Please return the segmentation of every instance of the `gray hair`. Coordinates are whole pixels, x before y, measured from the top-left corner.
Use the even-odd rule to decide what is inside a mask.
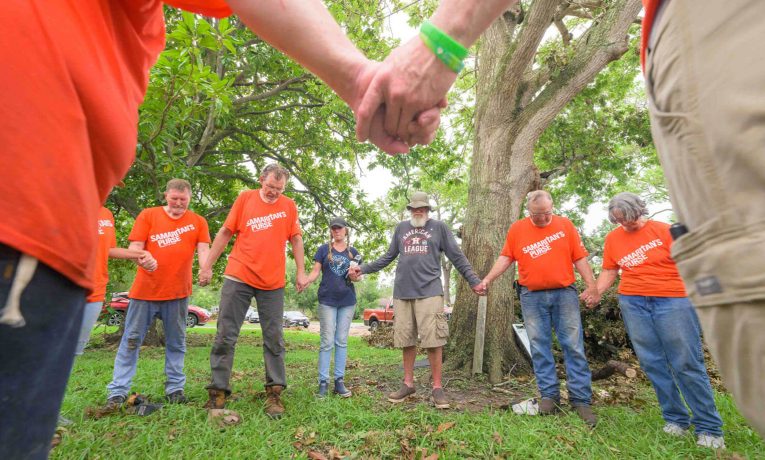
[[[628,192],[623,192],[616,195],[609,201],[608,208],[608,217],[610,222],[616,224],[617,222],[614,216],[614,211],[616,210],[620,211],[623,220],[627,222],[637,221],[640,217],[649,215],[646,204],[640,197],[635,194]]]
[[[550,193],[544,190],[535,190],[528,193],[527,198],[527,210],[531,204],[541,201],[546,201],[552,204],[553,202],[552,195],[551,197]]]
[[[266,166],[262,171],[260,177],[261,180],[265,180],[268,176],[272,174],[276,180],[280,180],[285,177],[285,180],[289,180],[289,171],[285,168],[277,163],[271,163]]]

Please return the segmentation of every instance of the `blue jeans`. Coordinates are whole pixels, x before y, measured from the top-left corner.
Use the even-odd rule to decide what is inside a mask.
[[[559,385],[552,350],[552,335],[553,327],[563,351],[569,392],[569,402],[573,405],[589,405],[591,401],[591,375],[584,351],[583,331],[580,312],[578,293],[572,285],[565,288],[535,291],[530,291],[525,287],[521,287],[520,297],[525,327],[530,342],[533,365],[538,387],[541,397],[560,401]]]
[[[128,395],[136,370],[140,347],[155,316],[159,317],[163,324],[166,344],[165,373],[166,377],[165,388],[165,393],[170,394],[184,388],[186,379],[183,370],[186,347],[186,318],[188,311],[188,297],[165,301],[147,301],[135,299],[130,299],[127,315],[125,321],[125,329],[116,355],[113,373],[113,381],[107,385],[108,397]]]
[[[689,298],[654,297],[619,295],[619,302],[625,326],[642,368],[653,385],[665,421],[686,428],[693,423],[697,434],[705,433],[721,437],[722,421],[716,408],[712,389],[704,362],[699,321]],[[683,397],[693,413],[690,418]]]
[[[344,377],[347,357],[347,340],[351,323],[355,309],[355,305],[336,307],[319,304],[318,313],[320,324],[320,345],[318,369],[319,381],[329,381],[329,372],[331,353],[334,346],[335,352],[334,380]]]
[[[76,357],[82,355],[91,335],[92,330],[95,325],[102,310],[103,303],[101,300],[96,302],[90,302],[85,304],[81,327],[75,353]]]
[[[59,273],[39,263],[33,277],[22,294],[20,309],[26,323],[23,327],[16,328],[0,324],[0,459],[46,459],[56,424],[59,411],[74,358],[74,352],[85,302],[85,290],[75,285]],[[5,305],[19,257],[18,252],[0,243],[0,309]]]

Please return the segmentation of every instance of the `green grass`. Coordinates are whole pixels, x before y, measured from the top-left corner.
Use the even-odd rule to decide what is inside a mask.
[[[76,422],[64,432],[62,443],[50,454],[53,459],[107,458],[112,459],[259,459],[306,458],[311,450],[329,456],[334,452],[354,458],[424,458],[435,453],[440,459],[475,458],[605,458],[765,458],[765,444],[745,423],[728,394],[717,393],[716,399],[725,423],[727,451],[719,457],[712,451],[695,447],[693,436],[673,438],[660,432],[663,424],[655,398],[648,386],[642,383],[641,394],[648,403],[638,410],[627,406],[595,406],[601,422],[594,431],[587,430],[575,416],[547,417],[519,416],[505,410],[488,408],[477,411],[437,411],[425,402],[398,407],[385,402],[384,394],[401,380],[399,351],[370,348],[362,339],[350,337],[347,380],[356,394],[348,400],[335,397],[315,400],[318,335],[299,331],[286,331],[289,388],[284,393],[287,415],[280,421],[270,421],[263,413],[263,364],[259,329],[244,330],[237,349],[232,383],[237,399],[227,406],[242,415],[242,424],[221,429],[208,422],[203,405],[207,398],[204,386],[209,378],[209,345],[214,329],[193,329],[189,342],[205,345],[189,347],[186,355],[187,391],[191,404],[166,407],[146,417],[118,414],[98,419],[86,418],[84,409],[103,404],[113,365],[114,349],[90,349],[76,361],[62,413]],[[156,348],[143,348],[133,389],[156,400],[162,399],[164,350]],[[455,381],[453,391],[473,384],[467,380]],[[418,378],[423,381],[426,371],[418,369]],[[418,394],[427,395],[427,390],[419,386]]]

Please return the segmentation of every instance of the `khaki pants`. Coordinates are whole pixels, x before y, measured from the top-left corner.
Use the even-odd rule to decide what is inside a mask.
[[[765,269],[765,54],[761,47],[765,32],[765,0],[730,0],[723,3],[710,0],[670,0],[659,22],[654,25],[653,45],[646,57],[646,78],[653,137],[664,169],[671,198],[679,219],[690,231],[673,243],[672,253],[700,319],[706,340],[728,387],[733,393],[739,408],[761,435],[765,435]]]

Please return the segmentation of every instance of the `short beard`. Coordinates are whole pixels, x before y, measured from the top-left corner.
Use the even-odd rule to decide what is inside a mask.
[[[412,216],[410,219],[410,223],[413,227],[418,228],[424,227],[428,219],[428,217],[416,217]]]

